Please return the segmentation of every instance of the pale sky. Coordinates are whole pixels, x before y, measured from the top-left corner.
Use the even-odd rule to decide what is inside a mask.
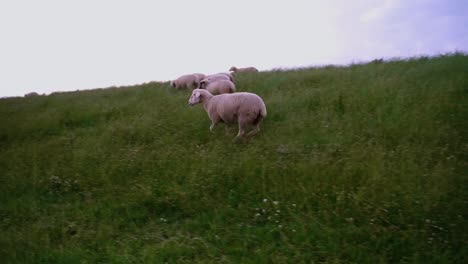
[[[54,91],[66,91],[129,85],[152,81],[166,81],[188,73],[200,72],[207,74],[227,71],[232,66],[254,66],[261,70],[276,68],[289,68],[333,64],[348,64],[354,62],[363,62],[377,58],[388,58],[438,54],[457,51],[468,51],[468,0],[285,0],[281,1],[269,0],[185,0],[152,1],[148,0],[0,0],[0,96],[20,96],[32,91],[48,94]]]

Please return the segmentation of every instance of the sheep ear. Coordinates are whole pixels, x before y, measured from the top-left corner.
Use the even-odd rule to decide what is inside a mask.
[[[200,95],[200,92],[196,92],[195,95],[196,98],[200,97],[201,93]]]

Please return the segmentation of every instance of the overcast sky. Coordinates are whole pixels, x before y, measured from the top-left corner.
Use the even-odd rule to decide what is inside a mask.
[[[20,96],[32,91],[49,94],[54,91],[77,90],[136,84],[151,81],[166,81],[183,74],[196,72],[211,73],[226,71],[232,66],[254,66],[262,70],[329,64],[346,64],[371,60],[375,58],[387,58],[437,54],[456,51],[468,51],[468,0],[302,0],[256,0],[185,0],[152,1],[138,0],[78,0],[74,1],[58,0],[0,0],[0,96]]]

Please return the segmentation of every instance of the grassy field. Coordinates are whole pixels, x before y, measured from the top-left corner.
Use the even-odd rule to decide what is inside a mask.
[[[443,56],[353,65],[345,67],[325,67],[242,75],[236,78],[237,90],[255,92],[265,100],[268,112],[260,133],[249,142],[232,143],[237,130],[226,136],[221,124],[212,135],[209,131],[210,122],[202,106],[188,107],[189,91],[173,91],[166,83],[149,83],[136,86],[54,94],[47,96],[0,99],[0,259],[2,263],[466,263],[468,250],[468,55],[457,53]]]

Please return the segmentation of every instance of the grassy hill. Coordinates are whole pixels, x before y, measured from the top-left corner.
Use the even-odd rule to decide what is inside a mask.
[[[268,114],[262,125],[262,132],[248,142],[238,144],[231,142],[237,130],[226,136],[221,124],[213,135],[209,131],[209,119],[201,106],[188,107],[189,91],[173,91],[166,83],[152,83],[135,86],[53,94],[49,96],[0,99],[0,259],[5,263],[345,263],[462,263],[468,258],[468,158],[468,55],[453,54],[432,58],[422,58],[357,65],[268,72],[238,76],[236,82],[239,91],[249,91],[259,94],[267,104]]]

